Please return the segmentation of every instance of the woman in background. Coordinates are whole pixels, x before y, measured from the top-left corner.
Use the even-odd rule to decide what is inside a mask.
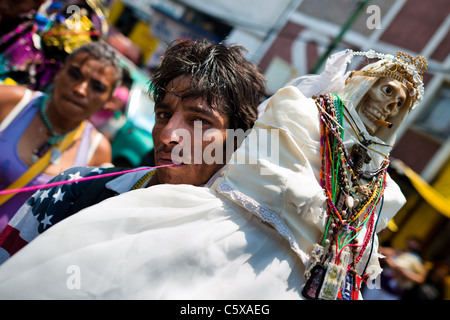
[[[33,91],[21,86],[0,86],[0,162],[0,190],[6,189],[24,174],[31,176],[30,181],[25,185],[39,185],[47,182],[56,175],[73,166],[99,166],[111,162],[111,146],[107,138],[101,135],[87,119],[94,113],[100,110],[111,98],[122,77],[122,70],[113,49],[101,42],[92,42],[79,48],[68,57],[65,64],[55,77],[52,94],[48,95],[38,91]],[[0,230],[3,230],[12,216],[23,203],[31,196],[32,192],[18,193],[7,199],[8,195],[0,195]],[[49,160],[40,172],[30,172],[29,168],[38,162],[42,163],[45,159]]]

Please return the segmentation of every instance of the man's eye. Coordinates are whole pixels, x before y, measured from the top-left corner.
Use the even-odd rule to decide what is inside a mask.
[[[212,124],[209,120],[202,118],[194,118],[193,121],[194,123],[198,121],[201,122],[202,125],[208,125],[208,126]]]
[[[391,86],[384,86],[383,85],[382,90],[385,94],[390,95],[392,94],[393,90]]]
[[[159,119],[162,120],[170,118],[170,114],[166,112],[157,112],[156,111],[155,116],[157,120]]]

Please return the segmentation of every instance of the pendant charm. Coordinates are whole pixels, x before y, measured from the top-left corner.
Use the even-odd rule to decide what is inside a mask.
[[[317,300],[318,299],[319,293],[323,283],[326,271],[325,267],[324,266],[320,264],[316,264],[312,269],[310,272],[311,275],[307,281],[302,291],[303,298],[304,297],[308,299],[315,300]]]
[[[51,152],[51,158],[50,162],[55,165],[57,165],[59,162],[61,156],[61,152],[56,148],[53,148]]]
[[[37,151],[34,151],[34,152],[39,158],[43,157],[46,153],[52,146],[47,140]]]
[[[359,291],[361,283],[361,277],[360,277],[354,272],[351,271],[347,273],[343,286],[339,294],[338,295],[338,300],[358,300],[359,298]]]
[[[316,243],[315,245],[314,243],[313,249],[311,253],[309,266],[307,268],[304,274],[306,278],[309,278],[311,274],[311,271],[316,264],[320,263],[320,261],[324,251],[324,247]]]
[[[366,149],[362,146],[358,144],[354,144],[352,149],[350,157],[350,162],[351,162],[354,173],[358,176],[360,175],[364,164],[366,164],[370,163],[371,159]]]
[[[344,283],[341,290],[340,291],[337,298],[339,300],[353,300],[352,297],[353,290],[354,284],[354,275],[350,272],[346,275]]]
[[[37,162],[39,160],[39,156],[35,154],[34,153],[31,157],[31,161],[33,164]]]
[[[325,277],[323,281],[322,287],[319,294],[319,299],[328,300],[336,300],[340,289],[345,277],[345,270],[344,268],[333,263],[329,263],[327,267]]]

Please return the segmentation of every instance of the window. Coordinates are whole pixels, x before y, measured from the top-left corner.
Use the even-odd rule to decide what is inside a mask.
[[[432,101],[430,107],[425,110],[423,114],[416,119],[415,124],[418,128],[426,132],[443,141],[450,137],[450,84],[445,82],[438,92],[436,96]]]

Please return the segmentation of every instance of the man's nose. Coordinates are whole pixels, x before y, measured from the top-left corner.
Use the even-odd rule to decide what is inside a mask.
[[[166,144],[178,144],[183,142],[185,136],[189,133],[186,128],[185,122],[181,116],[175,113],[170,119],[166,125],[163,129],[161,135],[161,141]]]

